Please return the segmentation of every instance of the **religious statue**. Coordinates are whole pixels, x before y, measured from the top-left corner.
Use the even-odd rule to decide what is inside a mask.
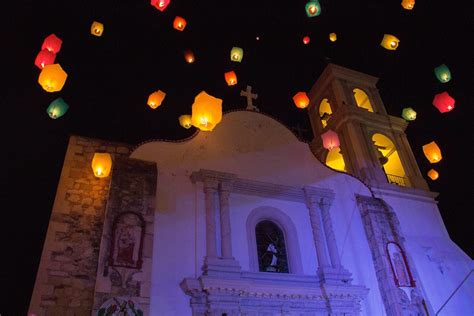
[[[399,245],[393,242],[389,242],[387,245],[387,249],[392,269],[395,279],[397,286],[402,287],[412,287],[414,283],[411,276],[406,260],[403,254],[403,250],[401,249]]]
[[[137,214],[131,213],[123,213],[118,215],[114,223],[113,227],[111,243],[111,251],[109,260],[109,264],[112,266],[135,268],[141,268],[141,253],[144,231],[143,221]]]
[[[277,264],[278,258],[277,260],[276,254],[278,254],[278,251],[273,243],[269,243],[265,255],[269,254],[271,257],[272,258],[270,263],[268,267],[267,265],[266,271],[273,272],[277,271]]]

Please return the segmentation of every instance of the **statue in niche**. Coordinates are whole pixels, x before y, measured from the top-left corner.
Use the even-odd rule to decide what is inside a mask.
[[[412,277],[403,251],[399,245],[393,242],[389,242],[387,245],[387,251],[395,281],[396,285],[400,287],[414,287],[414,281]]]
[[[113,225],[109,263],[109,266],[133,268],[140,269],[142,262],[142,246],[144,234],[144,220],[137,214],[128,212],[117,215]]]
[[[286,250],[283,232],[281,230],[277,225],[270,221],[262,221],[256,225],[256,236],[258,257],[259,267],[259,271],[266,272],[287,273],[289,272],[288,267]]]

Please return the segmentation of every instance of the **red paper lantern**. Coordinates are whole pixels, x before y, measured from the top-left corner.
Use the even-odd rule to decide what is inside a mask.
[[[152,5],[157,9],[162,12],[166,9],[170,2],[170,0],[151,0],[151,5]]]
[[[433,100],[433,105],[442,113],[450,112],[450,111],[454,109],[455,105],[455,99],[450,96],[447,92],[442,92],[442,93],[435,95],[434,99]]]
[[[328,130],[328,131],[322,134],[321,136],[323,143],[323,147],[329,150],[331,150],[340,146],[340,142],[337,133],[331,130]]]
[[[309,104],[309,98],[305,92],[299,92],[293,96],[293,100],[295,104],[297,107],[302,109],[306,108]]]
[[[237,77],[234,71],[230,71],[225,73],[225,79],[228,85],[231,86],[237,84]]]
[[[47,65],[54,64],[54,63],[56,56],[57,55],[51,52],[46,49],[44,49],[40,51],[36,57],[35,60],[34,64],[40,69],[42,69]]]
[[[179,16],[176,16],[175,20],[174,18],[173,26],[174,28],[180,31],[183,31],[186,26],[187,23],[185,19]]]
[[[303,39],[303,42],[306,46],[310,41],[310,37],[309,36],[305,36]]]
[[[55,54],[56,54],[60,51],[62,43],[62,40],[55,35],[56,34],[52,34],[45,38],[45,39],[42,46],[42,50],[45,49]]]

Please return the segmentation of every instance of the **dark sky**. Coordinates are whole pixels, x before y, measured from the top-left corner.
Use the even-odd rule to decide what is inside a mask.
[[[203,90],[223,100],[223,111],[245,107],[245,99],[238,94],[248,83],[259,96],[256,102],[261,111],[276,117],[291,127],[300,126],[310,129],[306,112],[296,108],[290,99],[297,91],[309,91],[328,61],[379,77],[378,87],[389,115],[400,116],[402,108],[410,106],[418,112],[418,119],[411,123],[406,132],[423,175],[432,167],[424,157],[421,146],[435,139],[443,151],[443,160],[434,167],[441,173],[438,182],[428,181],[431,189],[439,193],[439,207],[451,238],[473,258],[472,227],[472,127],[471,108],[474,103],[472,91],[472,8],[467,1],[418,0],[413,11],[402,10],[399,0],[378,0],[356,1],[321,0],[322,15],[312,18],[305,17],[305,0],[285,1],[254,0],[238,1],[173,0],[163,14],[151,6],[148,0],[102,0],[98,1],[30,0],[16,1],[14,10],[3,10],[6,27],[2,28],[3,82],[0,97],[3,113],[7,154],[7,197],[3,210],[2,264],[0,286],[7,294],[0,302],[0,314],[23,315],[28,305],[65,153],[69,135],[74,134],[135,144],[152,138],[179,139],[191,135],[195,130],[185,130],[178,125],[178,115],[190,113],[194,96]],[[56,59],[69,74],[65,87],[59,93],[46,93],[36,81],[40,71],[32,64],[44,38],[53,32],[64,41]],[[432,105],[433,95],[447,90],[456,100],[456,109],[443,115]],[[57,120],[50,119],[44,109],[59,95],[70,105],[69,113]],[[158,88],[168,93],[161,107],[152,111],[146,104],[147,96]],[[435,79],[433,67],[446,63],[454,76],[450,83],[442,84]],[[379,45],[384,33],[395,34],[401,41],[398,51],[387,51]],[[234,45],[244,48],[243,63],[229,61],[229,51]],[[104,35],[99,38],[89,34],[90,25],[95,20],[105,23]],[[184,32],[174,30],[171,23],[177,14],[189,22]],[[238,74],[238,86],[227,87],[223,73],[231,70]],[[185,63],[182,52],[189,48],[195,53],[196,62],[191,65]],[[330,31],[339,34],[335,44],[328,41]],[[309,45],[302,45],[304,35],[312,37]]]

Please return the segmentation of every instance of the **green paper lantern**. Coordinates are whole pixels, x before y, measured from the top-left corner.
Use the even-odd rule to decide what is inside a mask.
[[[314,17],[320,15],[321,11],[321,7],[318,1],[319,0],[310,0],[306,5],[305,7],[306,13],[308,17]]]
[[[405,107],[402,111],[402,116],[405,120],[410,121],[412,121],[416,119],[416,117],[417,113],[410,107],[406,108]]]
[[[243,55],[243,49],[239,47],[233,47],[231,50],[230,57],[231,61],[240,62],[242,61]]]
[[[56,119],[64,115],[67,111],[69,107],[67,103],[61,98],[58,98],[52,102],[48,107],[46,111],[48,114],[52,119]]]
[[[451,80],[451,73],[448,67],[444,64],[442,64],[434,69],[435,75],[437,78],[441,83],[445,83]]]

